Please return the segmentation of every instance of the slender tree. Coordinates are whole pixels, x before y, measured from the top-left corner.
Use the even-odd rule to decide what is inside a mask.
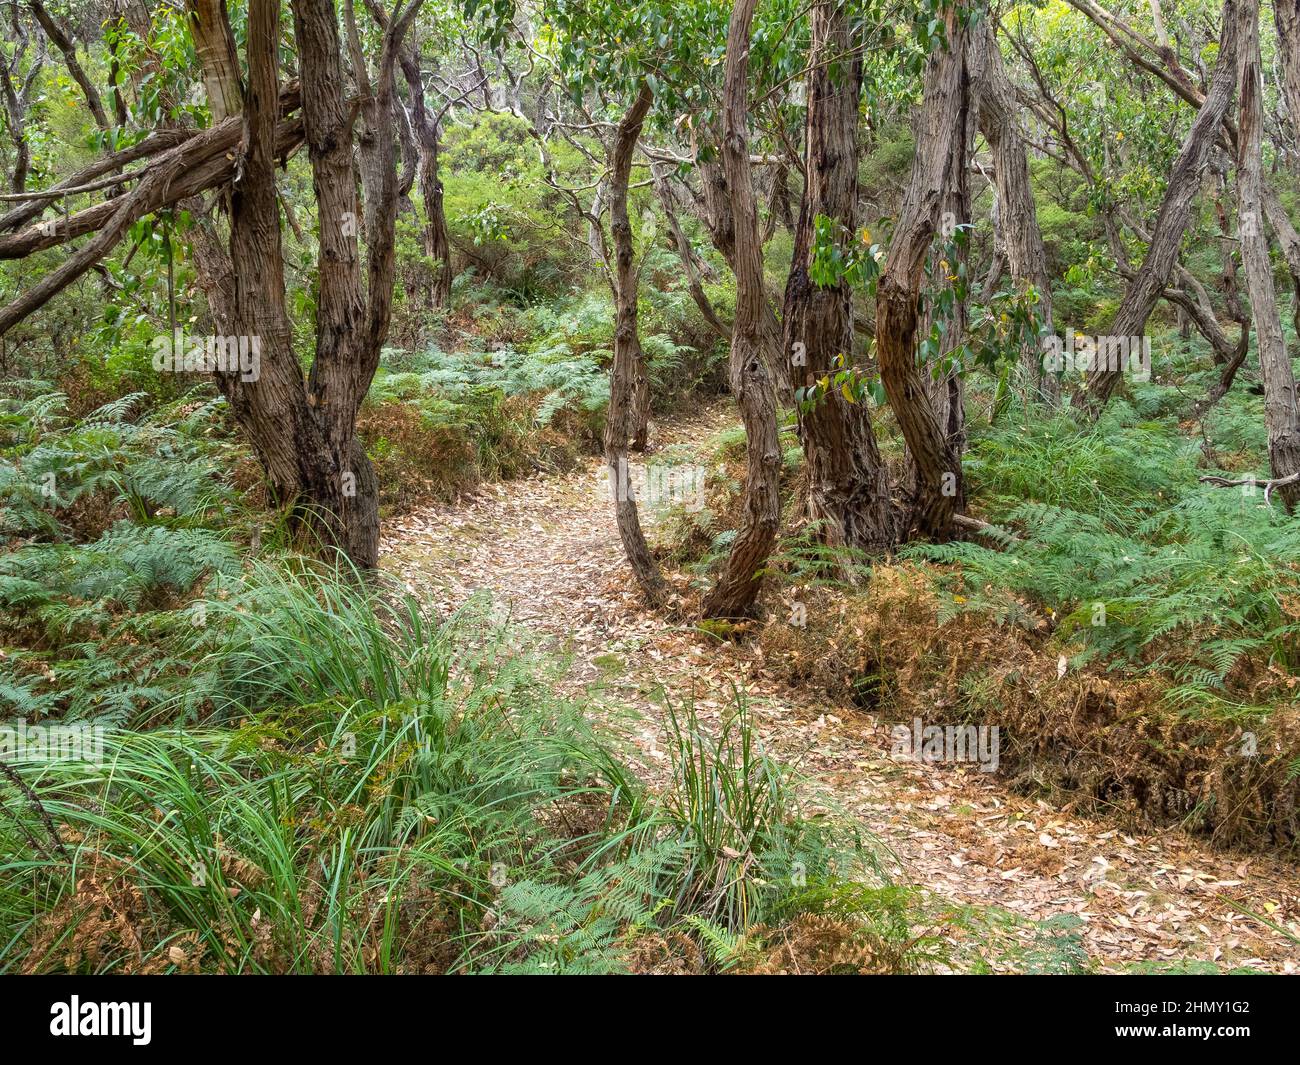
[[[1110,330],[1113,337],[1142,336],[1149,316],[1170,279],[1189,218],[1192,200],[1199,187],[1213,147],[1230,104],[1237,79],[1238,0],[1225,0],[1220,45],[1211,85],[1185,139],[1167,183],[1166,191],[1145,257],[1128,284]],[[1087,388],[1074,397],[1077,405],[1099,409],[1108,399],[1123,376],[1123,366],[1105,365],[1089,375]]]
[[[445,309],[450,306],[452,283],[454,279],[450,241],[444,203],[444,189],[440,174],[440,129],[446,106],[435,110],[426,98],[425,82],[420,67],[418,50],[413,47],[403,48],[401,64],[408,91],[410,121],[418,152],[418,183],[425,216],[423,236],[424,254],[434,263],[433,278],[429,294],[433,306]]]
[[[1300,415],[1295,378],[1286,348],[1276,301],[1264,221],[1262,197],[1261,156],[1263,115],[1262,103],[1263,85],[1260,57],[1258,0],[1239,0],[1236,14],[1239,80],[1240,84],[1238,153],[1239,209],[1239,233],[1244,271],[1255,324],[1259,363],[1264,389],[1265,418],[1273,478],[1280,481],[1283,498],[1290,509],[1300,497]]]
[[[82,66],[76,52],[76,46],[69,31],[60,20],[55,18],[40,0],[28,0],[28,5],[44,33],[60,52],[70,75],[82,91],[97,126],[105,131],[111,127],[98,90]]]
[[[747,84],[751,30],[757,0],[736,0],[728,29],[723,96],[722,160],[734,237],[734,267],[738,289],[729,358],[730,379],[746,431],[747,473],[742,523],[717,582],[706,597],[702,608],[706,617],[735,618],[751,614],[762,582],[762,573],[778,534],[781,508],[779,480],[781,457],[776,418],[776,390],[763,351],[763,311],[766,304],[756,203],[749,156]]]
[[[971,29],[969,67],[978,110],[978,126],[991,150],[996,191],[996,225],[1012,280],[1021,287],[1033,286],[1038,295],[1037,315],[1044,329],[1050,333],[1055,328],[1051,286],[1048,275],[1046,252],[1037,219],[1037,209],[1030,178],[1024,138],[1019,124],[1014,90],[1007,77],[992,24],[985,19]],[[1024,370],[1046,400],[1055,401],[1059,396],[1059,380],[1053,375],[1044,373],[1042,353],[1036,348],[1023,353]]]
[[[611,235],[613,244],[614,271],[615,325],[613,359],[610,374],[610,398],[604,433],[604,448],[617,524],[632,572],[647,599],[655,604],[662,600],[667,589],[642,532],[628,464],[628,440],[638,432],[636,405],[638,394],[645,386],[646,373],[638,327],[639,265],[635,262],[633,235],[628,210],[628,190],[632,160],[654,94],[643,83],[615,133],[609,169]]]
[[[14,160],[10,183],[13,193],[24,193],[31,166],[31,152],[27,127],[27,116],[32,100],[33,89],[44,67],[46,53],[43,36],[37,34],[35,47],[29,59],[28,50],[32,40],[20,16],[18,5],[14,4],[10,11],[13,36],[13,53],[7,56],[0,52],[0,92],[3,96],[4,114],[10,138],[14,148]]]

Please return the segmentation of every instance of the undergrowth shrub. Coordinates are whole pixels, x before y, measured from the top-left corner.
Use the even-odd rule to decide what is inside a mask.
[[[31,971],[605,971],[626,969],[645,937],[686,936],[702,956],[709,937],[748,935],[762,923],[802,912],[796,893],[876,875],[868,851],[838,828],[800,817],[786,772],[759,751],[743,706],[718,738],[706,738],[689,710],[675,718],[675,771],[662,797],[645,791],[616,748],[597,740],[579,705],[553,694],[551,667],[508,631],[490,629],[476,611],[437,626],[413,598],[379,588],[364,594],[349,576],[307,566],[257,565],[241,576],[213,576],[205,623],[184,649],[195,660],[186,687],[208,707],[203,723],[107,731],[102,764],[19,757],[1,783],[0,966]],[[902,932],[864,927],[863,936],[897,937],[894,955],[879,949],[872,964],[914,964]],[[185,701],[174,693],[171,711],[180,716]]]
[[[9,716],[36,721],[48,715],[113,723],[134,720],[184,686],[192,664],[182,648],[203,617],[190,609],[193,592],[211,576],[238,574],[242,557],[236,538],[254,521],[232,481],[248,457],[225,434],[221,401],[192,397],[149,410],[142,395],[129,395],[78,419],[67,413],[66,398],[39,382],[26,382],[0,404],[4,451],[0,455],[0,519],[11,550],[0,559],[0,635],[8,646],[0,660],[0,709]]]
[[[1064,410],[1052,417],[976,428],[966,464],[975,505],[997,524],[965,541],[906,545],[893,560],[844,560],[857,588],[821,576],[836,563],[803,527],[786,536],[769,569],[781,598],[759,639],[769,660],[801,684],[811,681],[893,719],[1002,725],[1004,771],[1025,791],[1080,793],[1101,807],[1147,824],[1181,823],[1225,843],[1291,847],[1296,836],[1300,767],[1300,727],[1294,675],[1300,650],[1300,538],[1295,521],[1257,491],[1212,488],[1197,479],[1237,443],[1210,430],[1200,443],[1181,434],[1175,422],[1148,417],[1173,391],[1151,385],[1133,389],[1132,403],[1114,401],[1094,424]],[[807,627],[792,625],[786,607],[796,594],[806,607]],[[1240,395],[1222,408],[1229,421],[1254,398]]]

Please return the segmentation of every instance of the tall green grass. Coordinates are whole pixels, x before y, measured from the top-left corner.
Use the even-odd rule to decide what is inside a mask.
[[[809,882],[867,874],[859,841],[800,816],[789,774],[760,751],[743,707],[710,739],[689,710],[670,717],[674,773],[662,793],[647,792],[614,741],[597,738],[581,707],[553,693],[545,662],[476,614],[436,624],[413,598],[356,583],[356,575],[304,565],[259,567],[214,589],[190,685],[203,696],[203,724],[110,732],[103,764],[21,760],[0,786],[0,965],[7,970],[337,972],[448,970],[604,971],[623,968],[634,937],[695,917],[720,930],[740,932],[766,919]]]

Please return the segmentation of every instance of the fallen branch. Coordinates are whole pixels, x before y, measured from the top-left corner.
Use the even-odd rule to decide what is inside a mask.
[[[0,770],[23,795],[46,829],[52,842],[54,849],[63,860],[70,863],[71,858],[62,839],[59,835],[53,820],[39,798],[32,789],[13,768],[0,761]],[[48,860],[52,861],[56,858],[53,852],[40,845],[39,841],[19,822],[33,847]]]
[[[144,167],[127,173],[113,175],[83,184],[65,187],[57,187],[43,191],[27,191],[20,193],[0,194],[0,202],[15,202],[19,203],[56,200],[69,196],[111,187],[140,178],[146,173],[148,168]]]
[[[1264,488],[1265,503],[1271,506],[1270,495],[1273,489],[1293,484],[1300,483],[1300,470],[1286,477],[1266,479],[1250,477],[1233,480],[1215,475],[1200,476],[1199,482],[1211,484],[1217,487],[1236,487],[1249,485]]]

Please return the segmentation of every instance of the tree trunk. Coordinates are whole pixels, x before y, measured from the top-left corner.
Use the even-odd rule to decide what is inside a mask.
[[[1296,383],[1286,349],[1274,290],[1262,201],[1261,150],[1263,116],[1261,99],[1263,91],[1258,26],[1258,0],[1239,0],[1239,73],[1240,87],[1238,155],[1239,197],[1239,231],[1244,272],[1256,330],[1258,354],[1264,390],[1265,413],[1273,478],[1285,478],[1300,473],[1300,412],[1297,408]],[[1300,484],[1292,483],[1280,488],[1289,511],[1300,497]]]
[[[426,221],[423,237],[424,254],[434,262],[428,293],[430,304],[443,310],[450,307],[452,285],[454,278],[443,197],[443,187],[439,175],[439,146],[441,121],[446,108],[436,113],[431,113],[426,97],[418,43],[401,47],[398,58],[408,90],[410,131],[413,135],[416,163],[414,176],[418,180]],[[380,0],[366,0],[366,5],[379,25],[388,30],[388,16]],[[412,185],[412,177],[404,174],[398,197],[405,197]],[[404,160],[410,150],[404,139],[402,147]],[[399,106],[394,96],[394,109]]]
[[[675,250],[680,258],[686,276],[689,293],[708,326],[721,339],[730,341],[730,329],[718,316],[703,288],[700,267],[701,261],[693,248],[683,229],[678,215],[675,195],[663,167],[656,165],[652,167],[652,175],[657,195],[663,209]]]
[[[443,186],[439,174],[439,120],[430,111],[425,95],[423,80],[415,50],[408,49],[403,52],[401,63],[410,98],[411,120],[419,155],[418,182],[426,219],[423,241],[425,255],[434,262],[433,277],[429,292],[431,305],[444,309],[449,307],[453,277],[449,237],[445,214]]]
[[[1281,86],[1290,120],[1291,130],[1293,137],[1292,168],[1300,172],[1300,0],[1274,0],[1273,4],[1278,43],[1277,52],[1282,68]]]
[[[66,30],[49,12],[39,0],[28,0],[28,4],[46,36],[61,52],[70,75],[82,90],[93,117],[100,130],[108,130],[110,126],[100,95],[77,58],[75,44]]]
[[[849,21],[841,0],[818,0],[811,11],[811,49],[806,124],[806,185],[795,235],[795,249],[783,304],[784,350],[792,355],[792,376],[804,376],[800,384],[810,385],[834,369],[837,356],[851,364],[853,348],[852,294],[846,282],[818,288],[809,277],[814,219],[822,215],[834,221],[848,240],[856,239],[857,167],[856,139],[862,63],[856,57],[833,64],[826,60],[851,53]],[[809,471],[808,517],[822,523],[821,535],[829,545],[847,545],[876,555],[895,546],[896,532],[888,475],[880,455],[866,402],[850,402],[836,389],[830,389],[810,411],[798,413],[798,428]]]
[[[1210,154],[1231,101],[1237,77],[1236,65],[1238,42],[1237,0],[1225,0],[1220,46],[1212,82],[1175,163],[1146,255],[1126,290],[1112,326],[1112,335],[1123,338],[1143,335],[1151,311],[1166,286],[1177,259],[1180,242],[1188,222],[1191,202],[1200,184]],[[1089,375],[1087,387],[1075,396],[1075,405],[1101,409],[1123,376],[1123,367],[1107,366]]]
[[[209,106],[214,122],[238,113],[242,105],[242,92],[236,46],[230,26],[225,0],[187,0],[191,32],[201,69]]]
[[[925,71],[925,90],[919,117],[913,165],[901,207],[900,217],[877,290],[876,343],[881,380],[915,465],[916,483],[909,526],[924,536],[947,540],[953,534],[953,516],[963,506],[964,490],[960,459],[936,413],[916,361],[918,309],[924,266],[949,185],[954,140],[961,137],[966,33],[951,10],[945,17],[949,47],[930,58]]]
[[[760,238],[748,145],[747,81],[750,35],[757,0],[736,0],[731,16],[727,41],[723,102],[722,164],[730,197],[729,213],[733,224],[737,296],[729,363],[731,382],[741,413],[747,437],[747,475],[742,523],[720,577],[703,602],[705,617],[738,618],[751,614],[762,582],[762,573],[778,534],[781,512],[779,482],[781,458],[776,417],[776,393],[763,351],[762,321],[766,298],[763,281]]]
[[[1018,109],[1013,90],[1005,74],[997,41],[987,20],[971,29],[969,62],[973,89],[978,100],[979,126],[992,152],[997,206],[997,227],[1012,279],[1022,290],[1031,284],[1039,295],[1037,310],[1041,325],[1050,333],[1054,330],[1052,295],[1047,269],[1046,254],[1037,218],[1024,141],[1017,117]],[[1026,374],[1045,400],[1055,403],[1059,398],[1059,380],[1055,375],[1044,372],[1042,353],[1036,344],[1022,356]]]
[[[638,331],[638,303],[639,271],[634,261],[633,237],[627,207],[631,163],[653,95],[644,84],[618,127],[610,160],[610,199],[611,231],[614,248],[614,289],[616,312],[613,360],[610,373],[610,398],[604,434],[604,448],[617,524],[628,562],[644,595],[654,605],[663,600],[667,590],[641,528],[628,462],[628,441],[635,431],[637,378],[644,378],[643,358]]]
[[[325,546],[340,548],[361,570],[376,566],[378,551],[378,484],[371,465],[355,435],[355,415],[376,368],[388,325],[393,283],[393,235],[397,205],[392,108],[395,53],[419,3],[412,5],[386,29],[371,113],[374,155],[386,163],[366,170],[368,295],[363,290],[357,240],[357,200],[352,158],[352,107],[345,103],[338,23],[332,0],[302,0],[293,7],[303,92],[303,122],[318,209],[320,254],[315,358],[305,385],[293,347],[286,308],[279,214],[274,175],[277,143],[279,0],[251,0],[248,24],[248,90],[243,99],[244,157],[231,197],[231,240],[228,260],[211,238],[196,240],[215,297],[213,312],[221,326],[258,340],[262,353],[260,378],[247,382],[236,375],[218,374],[218,383],[266,470],[277,501],[292,507],[295,521],[312,529]],[[204,50],[215,67],[205,72],[221,108],[238,94],[222,45]],[[224,9],[212,4],[196,8],[196,40],[221,42],[223,29],[207,19],[225,19]]]
[[[22,63],[31,42],[16,5],[10,10],[15,46],[12,56],[0,71],[0,89],[3,93],[8,130],[15,152],[10,184],[13,193],[24,193],[31,166],[31,152],[26,129],[33,88],[42,71],[46,53],[38,35],[38,48],[30,63],[25,78],[22,72]]]
[[[731,190],[731,180],[722,162],[698,160],[697,166],[700,173],[703,205],[702,217],[713,244],[736,275],[737,268],[737,244],[736,229],[739,223],[733,216],[734,200]],[[792,401],[794,387],[791,379],[789,359],[783,347],[783,329],[764,291],[756,330],[761,354],[768,364],[768,371],[784,401]]]
[[[951,227],[954,238],[959,226],[967,225],[971,217],[969,182],[969,162],[974,144],[976,114],[973,107],[972,86],[968,71],[963,67],[957,129],[951,144],[947,186],[945,190],[941,218]],[[937,372],[938,367],[925,367],[924,378],[939,425],[960,464],[966,440],[964,394],[964,384],[960,365],[954,364],[945,371]],[[948,311],[936,314],[935,307],[928,307],[922,319],[922,329],[927,336],[937,322],[939,328],[939,345],[935,354],[944,355],[956,348],[965,337],[968,327],[968,311],[966,300],[954,298]],[[968,259],[966,242],[953,239],[952,247],[946,247],[939,265],[947,264],[947,270],[939,284],[949,284],[948,277],[957,275]]]
[[[221,332],[258,339],[261,349],[261,374],[257,382],[243,382],[238,374],[217,374],[217,382],[265,469],[277,504],[294,505],[305,488],[304,465],[325,449],[308,411],[286,306],[279,210],[275,190],[274,132],[278,105],[278,0],[251,0],[247,30],[248,90],[245,97],[237,82],[223,84],[225,77],[237,77],[238,65],[219,60],[215,49],[202,52],[215,66],[204,73],[214,113],[229,106],[243,110],[245,135],[242,174],[232,187],[228,285],[233,298],[230,308],[214,308],[220,318],[229,314],[233,321],[218,324]],[[224,5],[209,5],[196,13],[196,42],[206,39],[228,40],[233,61],[234,42],[228,27],[213,26],[209,18],[226,19]]]
[[[122,68],[119,55],[119,44],[116,40],[108,44],[109,54],[109,78],[112,92],[114,113],[114,119],[118,126],[126,126],[128,119],[127,105],[120,82],[123,76]]]
[[[1218,194],[1215,199],[1215,215],[1219,226],[1220,276],[1219,286],[1229,315],[1240,327],[1242,337],[1250,332],[1250,316],[1243,306],[1240,298],[1236,260],[1237,246],[1232,237],[1227,206],[1228,187],[1226,171],[1218,173]],[[1231,362],[1231,356],[1224,358],[1225,352],[1216,344],[1216,362]],[[1214,317],[1207,292],[1203,300],[1198,300],[1209,313],[1210,318]],[[1198,297],[1203,290],[1203,285],[1198,291]]]
[[[377,366],[390,315],[393,282],[396,181],[391,106],[395,53],[415,8],[394,20],[385,33],[372,115],[375,156],[385,165],[362,173],[365,180],[368,300],[364,297],[356,235],[357,196],[352,157],[352,113],[345,100],[337,17],[332,0],[299,0],[292,5],[302,81],[305,132],[318,211],[320,253],[315,356],[308,379],[308,404],[316,415],[326,443],[325,450],[304,459],[304,492],[325,511],[329,534],[357,565],[367,569],[377,564],[378,535],[377,484],[371,464],[354,438],[356,414]]]
[[[1270,226],[1276,236],[1291,275],[1294,292],[1293,301],[1293,325],[1300,336],[1300,235],[1291,221],[1275,190],[1266,184],[1262,187],[1263,208]]]

